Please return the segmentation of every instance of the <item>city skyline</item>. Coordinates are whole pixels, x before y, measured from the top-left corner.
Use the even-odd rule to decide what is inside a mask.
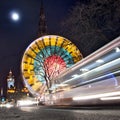
[[[118,37],[119,33],[119,7],[117,7],[117,4],[119,4],[119,0],[112,3],[108,1],[101,1],[100,8],[101,14],[97,14],[100,12],[95,9],[100,6],[98,6],[99,1],[91,1],[87,0],[81,1],[83,0],[77,1],[80,2],[76,4],[77,0],[65,0],[67,1],[54,0],[48,1],[50,0],[44,0],[43,2],[44,10],[46,21],[48,32],[48,34],[57,35],[59,35],[69,39],[70,40],[78,47],[83,55],[83,57],[90,54],[92,52],[99,48],[106,43],[112,40],[114,39],[112,38]],[[3,16],[0,20],[1,25],[0,34],[0,38],[1,42],[0,47],[0,55],[1,53],[0,60],[1,60],[0,67],[0,76],[1,82],[0,84],[2,87],[5,82],[6,84],[6,76],[7,76],[10,69],[13,71],[16,80],[19,81],[21,76],[21,69],[20,71],[21,62],[24,52],[26,49],[31,43],[32,42],[38,38],[38,33],[40,16],[40,12],[41,0],[31,1],[24,1],[24,0],[17,2],[19,1],[11,0],[13,1],[6,0],[8,1],[1,1],[0,8],[1,13],[0,11],[1,16]],[[80,17],[80,11],[83,10],[84,15],[82,13]],[[114,25],[117,21],[118,25],[118,26],[114,26]],[[95,11],[92,15],[90,12],[94,10]],[[104,3],[108,8],[110,9],[106,9],[106,7],[104,7]],[[105,19],[101,21],[101,16]],[[62,23],[63,22],[65,23],[64,27]],[[62,35],[61,30],[64,30]],[[86,19],[85,13],[88,17]],[[88,9],[90,10],[86,12],[87,8]],[[90,29],[86,29],[88,26]],[[114,9],[114,5],[116,6]],[[111,17],[109,16],[113,16],[113,18]],[[110,11],[113,10],[112,12]]]

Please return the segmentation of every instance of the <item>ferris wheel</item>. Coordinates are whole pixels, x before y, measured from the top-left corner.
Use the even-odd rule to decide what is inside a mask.
[[[52,82],[51,82],[53,78],[54,78],[64,70],[67,68],[68,68],[74,64],[82,59],[82,55],[79,50],[72,42],[65,38],[60,36],[54,35],[48,35],[39,38],[32,42],[25,51],[23,56],[21,66],[21,70],[25,85],[32,94],[36,95],[40,95],[44,92],[51,87]]]

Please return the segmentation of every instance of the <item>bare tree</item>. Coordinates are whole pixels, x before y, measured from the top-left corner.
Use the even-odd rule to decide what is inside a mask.
[[[120,32],[120,6],[120,0],[90,0],[87,4],[87,2],[84,4],[80,2],[77,2],[75,6],[70,10],[68,17],[64,21],[62,24],[62,34],[70,39],[74,41],[75,45],[76,44],[83,54],[83,56],[86,56],[93,52],[105,44],[109,42],[113,38],[118,36]]]

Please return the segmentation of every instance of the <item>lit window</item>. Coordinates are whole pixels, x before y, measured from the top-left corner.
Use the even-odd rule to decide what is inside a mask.
[[[99,59],[95,62],[98,63],[103,63],[105,62],[101,59]]]
[[[86,72],[90,70],[89,69],[83,68],[79,70],[82,72]]]
[[[117,47],[115,48],[116,52],[120,52],[120,48]]]
[[[76,78],[80,76],[78,74],[74,74],[73,76],[72,74],[72,78]]]

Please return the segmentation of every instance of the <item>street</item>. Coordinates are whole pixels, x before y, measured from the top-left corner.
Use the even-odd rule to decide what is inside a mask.
[[[115,110],[109,109],[105,109],[107,110],[101,109],[75,109],[61,109],[46,107],[39,106],[36,106],[32,107],[15,107],[9,108],[1,107],[0,110],[0,120],[120,120],[120,109],[113,109]]]

